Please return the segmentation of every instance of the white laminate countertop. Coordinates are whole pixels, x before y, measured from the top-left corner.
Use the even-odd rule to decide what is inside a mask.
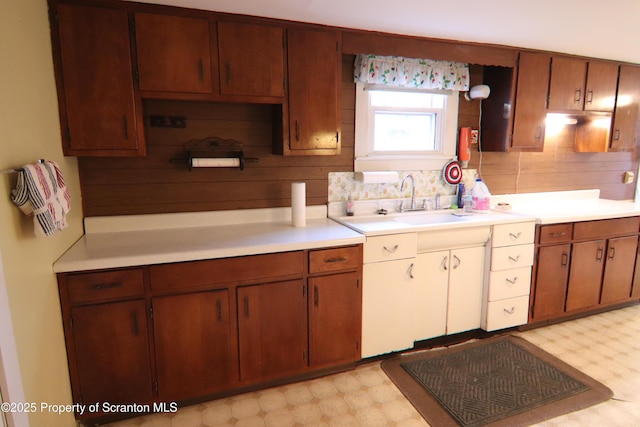
[[[599,198],[599,190],[580,190],[578,191],[568,191],[492,196],[491,200],[493,205],[501,202],[510,204],[513,212],[525,214],[536,217],[536,224],[550,224],[627,217],[640,215],[640,202],[605,199]]]
[[[89,218],[85,220],[86,233],[54,263],[53,268],[56,273],[210,259],[365,243],[365,236],[326,218],[326,206],[307,208],[306,227],[292,227],[289,208],[264,209],[186,214],[142,215],[137,216]]]

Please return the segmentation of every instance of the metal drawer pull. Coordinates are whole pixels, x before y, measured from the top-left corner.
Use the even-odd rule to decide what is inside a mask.
[[[613,260],[615,257],[615,247],[611,247],[609,250],[609,254],[608,258],[611,260]]]
[[[511,262],[515,263],[519,261],[521,257],[520,255],[517,255],[515,258],[511,256],[508,257]]]
[[[509,233],[510,238],[513,240],[517,240],[522,234],[522,232],[519,232],[515,234],[513,233]]]
[[[461,262],[460,258],[458,256],[454,255],[453,257],[454,261],[453,269],[457,269],[460,266]]]
[[[574,102],[580,102],[582,97],[582,90],[581,88],[577,88],[575,92]]]
[[[337,257],[335,258],[329,258],[324,260],[325,263],[329,263],[342,262],[347,261],[347,258],[345,257]]]
[[[506,278],[506,282],[508,282],[508,285],[506,286],[512,286],[516,284],[518,280],[518,277],[516,276],[512,279]]]
[[[410,278],[413,279],[414,279],[413,273],[414,263],[411,263],[407,272]]]
[[[448,262],[448,258],[449,257],[445,256],[442,261],[441,264],[441,269],[445,271],[447,271],[448,267],[447,266]]]
[[[566,233],[564,232],[554,232],[553,234],[552,232],[550,236],[556,238],[565,236]]]
[[[101,283],[93,285],[92,288],[96,290],[110,289],[122,286],[124,284],[121,282],[112,282],[110,283]]]
[[[388,252],[390,253],[394,253],[398,250],[399,246],[397,244],[391,248],[386,247],[388,246],[383,246],[383,249]]]
[[[516,307],[514,306],[512,306],[511,309],[502,308],[505,314],[506,315],[513,315],[515,312]]]
[[[603,247],[599,247],[597,251],[596,260],[598,262],[602,262],[604,254],[604,249]]]

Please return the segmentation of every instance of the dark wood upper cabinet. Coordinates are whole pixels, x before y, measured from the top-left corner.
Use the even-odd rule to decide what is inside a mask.
[[[232,22],[218,22],[217,30],[220,71],[220,92],[224,95],[265,96],[284,97],[284,29],[279,27]]]
[[[619,80],[613,124],[610,151],[634,151],[640,140],[640,67],[623,65],[620,68]]]
[[[140,156],[145,154],[144,134],[141,124],[142,112],[141,101],[134,91],[128,14],[125,10],[72,4],[57,4],[55,11],[56,19],[52,20],[53,26],[54,51],[64,154],[75,156]]]
[[[196,93],[212,93],[210,34],[208,20],[198,18],[145,13],[135,13],[135,35],[137,51],[139,89],[143,91],[150,91]]]
[[[341,122],[340,111],[341,68],[340,33],[337,31],[294,28],[288,30],[288,117],[285,113],[284,122],[289,134],[285,131],[283,147],[276,147],[276,152],[281,151],[281,154],[295,155],[340,154],[340,127]]]
[[[513,114],[514,116],[511,149],[525,151],[542,151],[544,143],[545,122],[546,114],[546,97],[549,84],[549,68],[551,56],[544,54],[521,52],[519,58],[515,102]]]
[[[599,61],[588,61],[581,59],[558,57],[553,56],[552,60],[548,106],[548,110],[593,111],[612,112],[615,102],[618,73],[618,64]]]

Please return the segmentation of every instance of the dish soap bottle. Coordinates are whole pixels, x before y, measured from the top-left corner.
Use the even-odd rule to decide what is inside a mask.
[[[346,204],[346,212],[347,216],[354,216],[354,203],[352,199],[351,194],[349,194]]]
[[[477,178],[474,186],[472,190],[472,199],[473,211],[479,213],[488,213],[490,209],[490,197],[491,195],[486,185],[481,178]]]

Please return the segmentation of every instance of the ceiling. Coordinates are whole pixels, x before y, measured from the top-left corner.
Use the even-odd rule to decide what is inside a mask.
[[[627,62],[640,63],[640,0],[538,0],[534,1],[502,0],[453,0],[447,4],[441,1],[425,0],[406,0],[395,2],[382,0],[135,0],[139,2],[172,5],[192,8],[266,17],[393,33],[530,48]]]

